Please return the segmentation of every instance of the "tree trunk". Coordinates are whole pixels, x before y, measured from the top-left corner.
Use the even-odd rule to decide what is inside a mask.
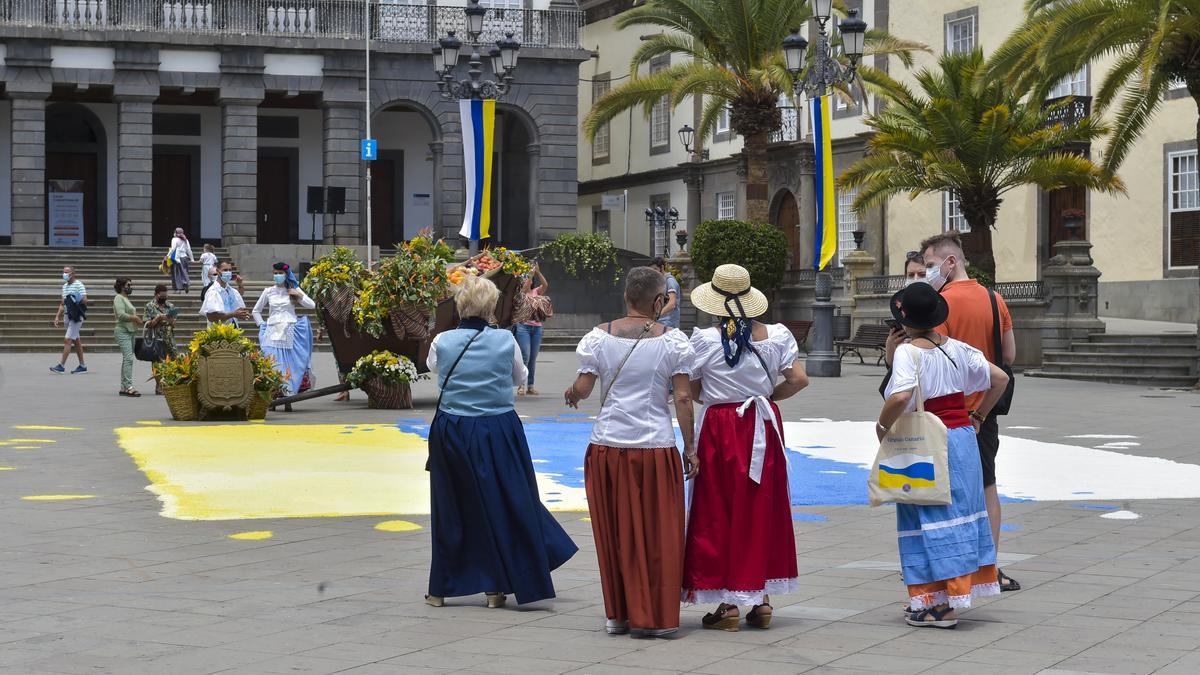
[[[769,140],[769,132],[761,132],[745,137],[743,150],[746,166],[746,219],[751,222],[760,223],[769,223],[768,169],[767,148]]]
[[[971,223],[969,218],[968,222],[971,226],[971,231],[963,234],[962,238],[964,253],[970,265],[985,273],[991,278],[995,279],[996,268],[995,259],[993,254],[992,231],[990,225]]]

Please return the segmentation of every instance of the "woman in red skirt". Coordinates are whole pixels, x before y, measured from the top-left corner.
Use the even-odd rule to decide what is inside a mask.
[[[771,617],[769,594],[796,590],[798,578],[782,421],[774,401],[795,395],[809,383],[789,329],[752,320],[767,310],[766,296],[751,286],[748,272],[737,264],[717,267],[712,282],[695,288],[690,297],[697,308],[721,319],[718,328],[696,329],[690,341],[696,354],[692,370],[692,395],[703,404],[697,448],[701,470],[694,480],[685,547],[683,601],[719,605],[702,619],[703,627],[736,632],[740,624],[739,606],[751,606],[745,622],[754,627],[768,629]]]

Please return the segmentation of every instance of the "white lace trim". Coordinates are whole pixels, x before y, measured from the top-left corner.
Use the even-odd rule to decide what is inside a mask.
[[[749,606],[762,604],[764,595],[774,595],[798,592],[800,588],[798,577],[782,579],[770,579],[765,582],[765,588],[758,590],[700,589],[684,589],[682,596],[682,602],[689,604],[714,604],[723,603],[741,606]]]
[[[910,598],[910,604],[911,608],[918,611],[945,604],[949,604],[952,609],[965,609],[970,607],[973,600],[977,598],[997,596],[1001,593],[1000,586],[998,582],[974,585],[970,594],[956,595],[949,595],[943,590]]]

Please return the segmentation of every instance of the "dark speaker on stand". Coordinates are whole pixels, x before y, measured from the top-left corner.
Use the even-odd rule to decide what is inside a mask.
[[[326,213],[340,215],[345,213],[345,209],[346,187],[329,187],[327,190],[327,206]]]
[[[321,186],[308,186],[307,191],[307,214],[321,214],[325,213],[325,189]]]

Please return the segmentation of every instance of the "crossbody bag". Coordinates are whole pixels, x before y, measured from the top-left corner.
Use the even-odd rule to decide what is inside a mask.
[[[479,329],[470,339],[456,358],[452,364],[443,381],[435,409],[434,422],[441,413],[441,409],[440,405],[446,390],[450,382],[452,375],[466,353],[475,340],[482,334],[483,329]],[[429,471],[430,465],[428,457],[424,470]],[[433,422],[430,423],[432,428]]]
[[[1011,366],[1004,363],[998,306],[995,292],[989,289],[993,324],[993,343],[998,366],[1009,378],[1007,386],[1003,394],[992,409],[991,414],[998,415],[1008,415],[1014,394],[1015,380]]]

